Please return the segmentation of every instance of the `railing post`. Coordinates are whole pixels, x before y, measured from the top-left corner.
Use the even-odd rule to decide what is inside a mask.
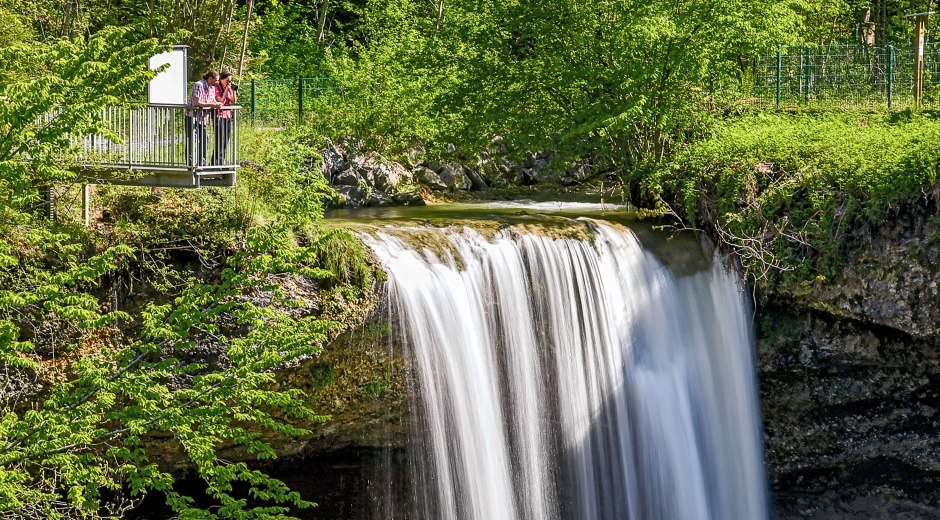
[[[809,46],[804,47],[804,64],[805,86],[805,92],[804,90],[806,104],[808,104],[810,100],[810,91],[812,79],[811,50]]]
[[[251,81],[251,114],[252,122],[254,122],[256,114],[256,80],[253,78]]]
[[[894,58],[894,49],[892,44],[888,44],[887,47],[887,105],[890,110],[893,105],[893,80],[894,72],[893,68]]]
[[[781,95],[782,64],[782,44],[778,43],[777,50],[776,75],[776,91],[775,96],[776,108],[780,109]]]
[[[298,122],[302,124],[303,118],[304,89],[304,77],[298,77]]]

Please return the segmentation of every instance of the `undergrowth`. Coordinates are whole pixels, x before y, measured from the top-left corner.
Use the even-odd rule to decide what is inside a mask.
[[[747,271],[758,284],[779,283],[801,286],[833,276],[842,265],[848,236],[859,229],[874,229],[905,208],[936,198],[940,161],[940,120],[932,115],[901,113],[896,114],[762,115],[735,119],[718,125],[707,139],[684,146],[658,170],[638,180],[646,195],[659,201],[661,211],[681,218],[685,226],[707,229],[740,255]]]

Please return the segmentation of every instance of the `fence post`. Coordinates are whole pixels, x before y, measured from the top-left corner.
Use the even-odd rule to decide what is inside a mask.
[[[254,122],[256,114],[256,80],[252,78],[251,83],[251,112],[252,122]]]
[[[807,104],[810,102],[810,90],[812,79],[811,56],[811,49],[808,45],[804,49],[804,58],[805,56],[804,64],[805,86],[805,100]]]
[[[298,77],[298,122],[303,122],[303,112],[304,90],[303,86],[304,82],[304,77]]]
[[[776,91],[775,96],[776,108],[780,109],[781,93],[782,65],[782,44],[778,43],[777,50],[776,75]]]
[[[892,44],[887,44],[887,105],[890,110],[893,105],[893,78],[894,72],[893,68],[894,58],[894,49]]]

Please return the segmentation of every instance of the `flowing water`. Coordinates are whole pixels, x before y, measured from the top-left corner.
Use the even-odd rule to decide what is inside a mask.
[[[678,275],[642,245],[630,229],[601,220],[569,220],[565,232],[536,232],[524,226],[507,226],[479,231],[463,226],[440,227],[410,224],[364,231],[363,238],[386,267],[394,327],[413,366],[414,449],[413,494],[406,513],[387,513],[390,518],[485,520],[518,519],[744,519],[767,518],[766,478],[764,474],[749,313],[739,278],[715,261],[708,268]]]

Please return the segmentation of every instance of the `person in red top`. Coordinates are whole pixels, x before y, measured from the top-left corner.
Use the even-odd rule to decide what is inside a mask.
[[[220,74],[218,83],[214,86],[215,90],[215,98],[221,107],[216,122],[216,129],[212,165],[219,165],[226,164],[226,151],[234,122],[233,111],[223,107],[237,104],[237,87],[232,83],[231,73],[225,70]]]

